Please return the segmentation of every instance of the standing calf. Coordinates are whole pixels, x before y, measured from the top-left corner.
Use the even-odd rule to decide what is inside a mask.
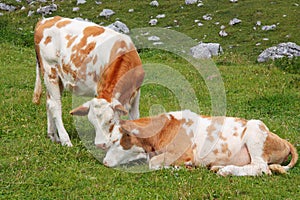
[[[54,141],[59,142],[63,145],[72,146],[69,136],[64,127],[62,120],[61,95],[64,88],[76,95],[94,97],[92,100],[73,110],[70,114],[84,115],[88,115],[90,122],[95,126],[97,146],[104,148],[109,136],[104,135],[104,131],[101,128],[101,118],[112,117],[115,107],[122,105],[129,111],[129,118],[134,119],[139,118],[139,107],[140,87],[144,78],[144,74],[141,61],[132,41],[129,37],[93,23],[80,21],[56,16],[57,17],[48,18],[41,20],[36,26],[34,36],[36,55],[37,60],[36,69],[36,78],[33,101],[38,105],[42,91],[40,73],[42,74],[47,91],[47,108],[48,136]],[[110,109],[108,113],[101,112],[109,106]]]
[[[200,116],[190,111],[186,110],[184,111],[172,112],[153,117],[142,118],[135,120],[118,121],[114,124],[110,124],[110,147],[103,161],[104,165],[111,167],[141,158],[149,158],[149,168],[156,169],[172,165],[201,166],[205,166],[221,175],[252,176],[264,174],[269,174],[273,171],[284,173],[296,164],[298,157],[297,151],[293,145],[268,130],[264,123],[258,120],[251,120],[247,121],[243,119],[230,117],[210,117]],[[286,166],[279,165],[287,160],[290,153],[292,156],[290,163]]]

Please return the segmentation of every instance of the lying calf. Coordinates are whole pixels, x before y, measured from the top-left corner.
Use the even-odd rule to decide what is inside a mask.
[[[205,166],[221,175],[251,176],[260,175],[264,173],[269,174],[273,171],[284,173],[296,164],[298,157],[297,151],[293,145],[270,132],[266,126],[259,120],[247,120],[230,117],[210,117],[200,116],[190,111],[186,111],[172,112],[153,117],[143,118],[135,120],[122,120],[112,124],[110,129],[111,133],[110,141],[108,145],[110,147],[103,161],[106,166],[113,167],[141,158],[149,158],[149,168],[154,169],[169,166],[183,165],[188,166]],[[286,166],[279,165],[287,159],[290,153],[292,156],[290,163]]]

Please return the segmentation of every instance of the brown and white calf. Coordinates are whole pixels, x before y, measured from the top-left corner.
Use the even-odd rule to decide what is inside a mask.
[[[104,165],[111,167],[141,158],[148,158],[150,168],[155,169],[163,167],[175,165],[198,166],[205,166],[221,175],[251,176],[260,175],[264,173],[269,174],[273,171],[284,173],[296,164],[298,157],[295,147],[287,141],[270,132],[264,123],[258,120],[246,120],[238,118],[228,117],[207,117],[198,115],[188,110],[183,111],[173,112],[159,115],[154,117],[150,117],[133,120],[120,121],[110,125],[111,134],[110,141],[110,147],[103,161]],[[279,165],[287,160],[290,154],[292,155],[290,163],[286,166]]]
[[[101,123],[103,118],[110,117],[115,115],[113,109],[119,105],[124,106],[129,112],[129,118],[134,119],[139,118],[139,103],[140,89],[144,76],[144,72],[140,58],[131,39],[127,36],[116,32],[110,29],[88,22],[80,21],[57,16],[44,19],[38,22],[35,29],[34,38],[37,62],[36,67],[36,78],[33,101],[38,105],[42,91],[40,73],[42,74],[47,91],[47,110],[48,132],[49,137],[54,141],[61,142],[62,145],[72,146],[69,136],[64,127],[62,119],[61,96],[63,89],[70,90],[73,94],[81,96],[92,96],[92,100],[73,110],[70,114],[84,115],[88,114],[88,118],[95,128],[97,145],[104,146],[108,139],[104,134]],[[108,110],[104,114],[102,110]]]

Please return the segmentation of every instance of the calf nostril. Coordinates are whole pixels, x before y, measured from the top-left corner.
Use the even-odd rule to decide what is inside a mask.
[[[103,150],[106,150],[107,148],[105,143],[101,144],[96,144],[96,147]]]
[[[104,161],[103,163],[106,167],[107,165],[107,161]]]

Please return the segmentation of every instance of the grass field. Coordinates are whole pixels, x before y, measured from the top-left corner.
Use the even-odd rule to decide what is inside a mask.
[[[144,173],[133,173],[104,167],[83,144],[79,137],[74,120],[68,113],[72,108],[72,96],[66,92],[63,97],[63,119],[74,146],[73,148],[67,148],[51,142],[46,136],[46,113],[44,104],[37,106],[31,103],[35,77],[35,56],[33,46],[33,28],[40,15],[35,15],[27,19],[28,6],[24,11],[17,11],[0,16],[0,138],[0,199],[296,199],[300,199],[300,162],[288,174],[256,177],[220,177],[204,168],[172,170],[161,170]],[[199,8],[194,5],[185,6],[183,1],[159,1],[161,5],[157,8],[150,7],[148,1],[106,1],[96,7],[94,0],[80,6],[80,11],[76,13],[71,11],[76,5],[76,1],[54,1],[61,6],[55,14],[71,17],[80,16],[92,20],[98,23],[102,21],[107,25],[118,17],[131,28],[145,27],[152,16],[165,13],[167,17],[159,22],[158,27],[174,26],[173,20],[177,19],[181,25],[172,29],[184,33],[197,41],[218,42],[224,47],[225,54],[214,60],[223,80],[226,94],[226,114],[231,116],[263,120],[267,126],[281,137],[290,141],[300,152],[300,73],[287,71],[277,68],[274,62],[259,64],[255,62],[257,56],[264,48],[286,41],[298,42],[300,38],[299,26],[296,22],[299,8],[289,1],[272,1],[246,0],[233,5],[226,1],[204,1],[204,8]],[[145,66],[157,63],[171,67],[183,75],[195,92],[201,113],[209,115],[212,111],[209,91],[203,79],[197,73],[191,64],[178,56],[171,53],[158,50],[141,50],[140,55]],[[178,100],[172,91],[162,86],[151,84],[142,86],[141,109],[141,116],[147,116],[152,105],[161,105],[167,111],[180,109]],[[277,30],[269,32],[253,31],[253,27],[258,19],[265,24],[280,23]],[[205,22],[203,29],[194,25],[194,20],[207,13],[213,14],[213,22]],[[213,23],[217,21],[228,26],[229,38],[220,38],[217,34],[220,28]],[[103,8],[111,8],[117,12],[111,19],[103,19],[97,16]],[[235,16],[243,20],[242,24],[229,28],[228,21]],[[135,9],[134,15],[128,12],[129,7]],[[21,6],[13,0],[5,2]],[[268,37],[269,41],[262,41],[263,37]],[[298,61],[294,64],[300,68]],[[259,46],[255,46],[259,42],[263,43]],[[45,90],[42,99],[45,100]]]

